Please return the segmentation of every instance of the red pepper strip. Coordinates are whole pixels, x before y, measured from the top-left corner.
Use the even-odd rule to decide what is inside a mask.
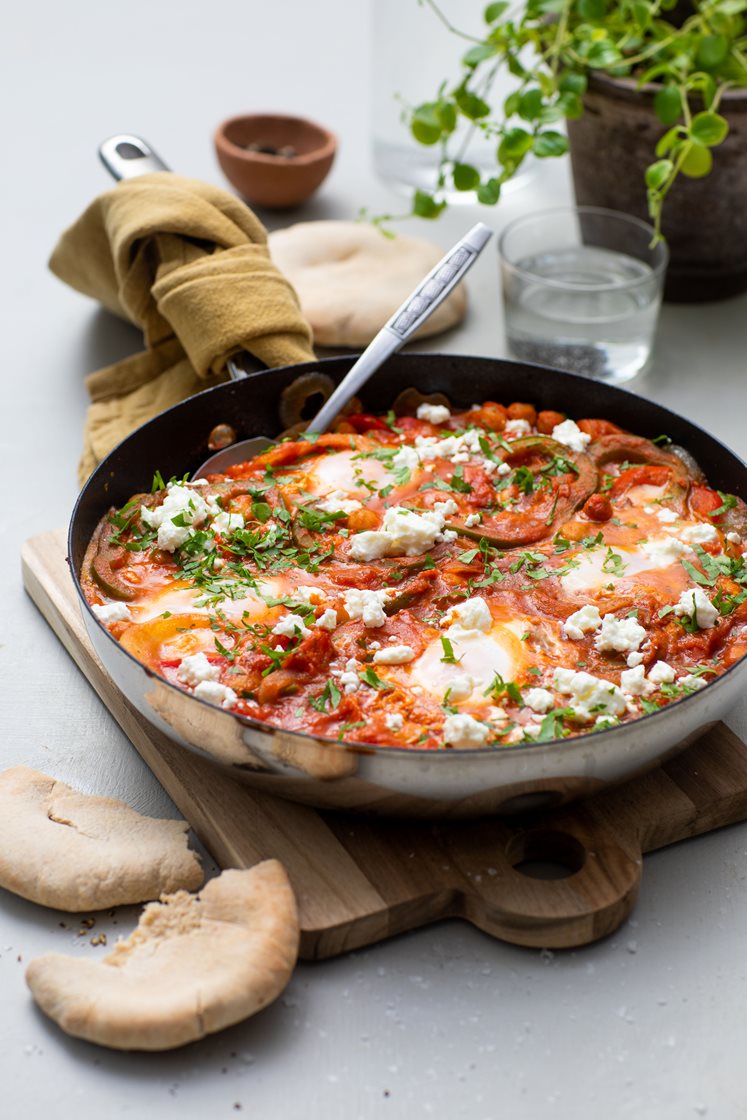
[[[313,440],[302,440],[290,441],[278,444],[245,463],[230,468],[224,473],[233,478],[243,478],[248,468],[254,473],[257,469],[272,466],[286,465],[294,461],[327,450],[349,450],[362,451],[371,450],[376,444],[362,436],[345,433],[326,433]]]

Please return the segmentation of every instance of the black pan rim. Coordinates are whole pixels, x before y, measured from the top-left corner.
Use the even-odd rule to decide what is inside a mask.
[[[142,672],[153,676],[177,694],[243,726],[270,735],[281,733],[303,742],[321,742],[344,753],[359,753],[432,760],[453,757],[482,757],[541,749],[553,753],[561,752],[572,743],[593,739],[600,744],[608,743],[634,724],[643,727],[653,720],[661,721],[672,711],[714,689],[747,664],[747,653],[698,691],[669,703],[663,708],[614,727],[596,731],[588,730],[567,738],[519,743],[506,747],[488,747],[439,750],[350,742],[280,727],[220,708],[190,694],[149,669],[124,648],[94,614],[84,595],[74,560],[76,530],[79,512],[88,492],[108,473],[111,461],[129,443],[151,426],[173,418],[196,399],[221,392],[242,382],[228,382],[212,386],[170,407],[132,431],[102,460],[81,489],[74,506],[69,525],[67,538],[68,564],[76,591],[89,619],[104,633],[114,649]],[[510,366],[545,375],[550,374],[575,385],[577,389],[589,388],[589,378],[539,364],[476,355],[409,351],[396,355],[397,361],[422,360],[475,361],[498,367]],[[744,473],[747,487],[747,465],[738,454],[703,428],[663,405],[648,400],[627,389],[594,381],[595,388],[611,396],[611,400],[637,401],[643,408],[653,408],[715,446],[729,457]],[[341,365],[349,366],[355,360],[357,352],[252,373],[247,380],[252,382],[289,371],[299,374]]]

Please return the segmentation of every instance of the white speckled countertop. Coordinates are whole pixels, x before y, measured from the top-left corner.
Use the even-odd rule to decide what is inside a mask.
[[[747,923],[747,825],[730,828],[646,858],[641,896],[632,919],[613,938],[577,952],[546,954],[501,944],[454,920],[333,961],[299,966],[283,998],[257,1018],[184,1050],[161,1056],[115,1054],[65,1037],[35,1009],[22,980],[25,961],[46,950],[98,955],[76,920],[0,893],[0,1076],[3,1117],[214,1118],[248,1115],[266,1118],[499,1120],[546,1117],[725,1118],[744,1115],[747,976],[742,938]],[[342,140],[337,164],[318,198],[305,208],[302,217],[353,217],[361,205],[386,210],[395,200],[373,176],[368,143],[368,4],[363,0],[289,0],[269,6],[256,0],[218,0],[207,7],[190,0],[132,0],[124,7],[74,0],[64,5],[20,5],[6,20],[3,207],[4,406],[0,450],[3,611],[0,632],[1,765],[28,763],[87,790],[123,797],[143,812],[169,814],[175,810],[22,591],[17,553],[24,537],[67,522],[76,493],[75,472],[86,400],[84,374],[138,348],[138,333],[58,283],[44,268],[57,235],[108,182],[95,154],[98,141],[117,130],[143,134],[176,170],[221,184],[210,141],[213,126],[227,115],[254,108],[303,112],[329,125]],[[653,371],[635,387],[710,429],[743,455],[747,452],[745,369],[747,297],[717,305],[664,308]],[[470,276],[471,309],[464,325],[429,348],[494,356],[504,354],[495,254],[491,247]],[[545,164],[542,175],[484,219],[498,226],[522,210],[569,199],[566,168]],[[463,208],[420,232],[448,246],[479,214]],[[111,935],[131,929],[136,911],[121,910],[95,927]],[[729,720],[736,731],[747,732],[747,703]]]

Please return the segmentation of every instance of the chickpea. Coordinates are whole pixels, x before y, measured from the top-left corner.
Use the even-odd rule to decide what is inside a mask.
[[[350,530],[359,531],[373,530],[378,528],[380,521],[380,516],[374,511],[363,508],[351,512],[348,516],[347,522]]]
[[[543,410],[538,414],[536,425],[537,429],[540,433],[550,435],[556,426],[563,422],[566,418],[565,414],[551,410]]]
[[[528,403],[514,402],[508,406],[507,412],[509,420],[524,420],[532,426],[534,426],[537,419],[537,412],[534,406]]]

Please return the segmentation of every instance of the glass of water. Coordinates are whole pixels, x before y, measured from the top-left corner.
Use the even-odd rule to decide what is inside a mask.
[[[520,359],[564,369],[612,384],[624,383],[645,370],[651,354],[668,255],[664,242],[652,246],[653,228],[635,217],[602,208],[583,206],[544,210],[516,219],[505,228],[499,240],[506,337],[510,352]]]

